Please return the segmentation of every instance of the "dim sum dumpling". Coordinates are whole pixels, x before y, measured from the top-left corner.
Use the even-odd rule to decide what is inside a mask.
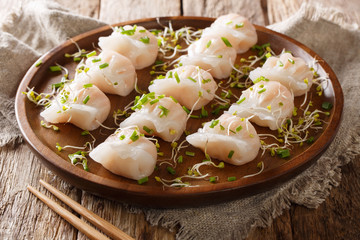
[[[207,36],[201,38],[195,42],[190,45],[188,49],[188,55],[181,56],[180,64],[185,65],[193,65],[198,66],[203,69],[209,71],[211,75],[215,78],[221,79],[229,77],[232,70],[232,66],[234,63],[237,55],[236,50],[232,47],[227,46],[223,40],[220,36]]]
[[[187,120],[187,115],[180,104],[176,102],[172,98],[162,96],[164,95],[156,96],[154,92],[144,95],[136,101],[134,107],[135,111],[126,119],[120,124],[121,128],[132,126],[138,126],[142,134],[158,136],[166,141],[171,142],[179,139],[185,129]]]
[[[154,92],[159,95],[163,94],[167,96],[171,96],[175,98],[182,105],[183,105],[189,109],[197,110],[204,106],[214,98],[216,91],[218,87],[211,74],[204,70],[199,67],[191,65],[187,65],[168,71],[164,79],[156,79],[149,87],[149,92]]]
[[[157,38],[143,27],[134,25],[134,26],[127,25],[122,27],[116,27],[113,32],[110,36],[102,37],[99,38],[99,42],[98,44],[102,50],[112,50],[121,54],[128,58],[132,63],[136,69],[142,69],[154,63],[156,59],[158,52]]]
[[[252,81],[257,81],[255,80],[261,77],[265,77],[271,81],[277,81],[288,88],[289,90],[293,92],[294,96],[300,96],[308,92],[312,85],[313,73],[306,64],[304,60],[300,58],[294,57],[289,53],[283,53],[278,57],[269,57],[266,61],[262,67],[259,67],[252,71],[251,71],[249,76]]]
[[[268,127],[272,130],[276,130],[280,127],[283,120],[291,116],[294,108],[294,98],[291,92],[284,86],[278,82],[268,81],[261,81],[246,90],[242,92],[238,102],[233,104],[229,109],[228,113],[247,118],[252,117],[250,120],[260,126]]]
[[[202,37],[214,35],[225,37],[237,51],[240,54],[248,51],[251,47],[257,43],[257,35],[255,27],[250,23],[248,19],[244,17],[237,14],[232,13],[230,14],[224,15],[217,18],[214,22],[209,28],[205,28],[203,32]]]
[[[113,173],[119,175],[132,179],[137,180],[150,176],[154,170],[157,159],[157,150],[155,144],[143,136],[136,127],[129,127],[131,128],[119,129],[113,134],[91,151],[89,155],[95,161],[103,165],[107,169]]]
[[[205,123],[204,127],[199,129],[197,132],[187,136],[186,139],[189,143],[205,152],[212,157],[229,163],[235,165],[242,165],[255,159],[260,148],[260,139],[255,129],[248,120],[229,114],[225,113],[218,118],[218,119]]]
[[[53,123],[65,123],[69,122],[82,129],[91,131],[99,127],[101,123],[105,121],[109,114],[110,110],[110,101],[106,95],[94,85],[90,84],[86,85],[74,82],[70,84],[66,84],[55,98],[45,110],[39,114],[48,122]]]
[[[86,60],[85,64],[80,64],[78,71],[75,77],[75,81],[79,81],[85,84],[90,83],[96,85],[99,89],[105,93],[114,94],[122,96],[126,96],[133,90],[135,85],[136,75],[135,69],[129,59],[113,51],[109,50],[104,50],[97,56],[92,56]]]

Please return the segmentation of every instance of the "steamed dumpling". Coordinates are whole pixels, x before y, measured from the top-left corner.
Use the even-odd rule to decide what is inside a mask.
[[[142,134],[157,136],[161,138],[166,141],[171,142],[179,139],[185,129],[187,120],[187,115],[180,104],[176,102],[170,97],[159,96],[155,96],[155,93],[151,93],[144,95],[136,101],[134,108],[136,110],[126,119],[120,124],[120,127],[123,128],[131,126],[138,126]]]
[[[211,74],[196,66],[191,65],[187,65],[168,71],[164,79],[158,79],[154,80],[152,85],[149,86],[149,91],[154,92],[159,95],[163,94],[167,96],[171,96],[175,98],[182,105],[183,105],[189,109],[197,110],[204,106],[212,100],[218,87],[216,82],[212,78]]]
[[[82,129],[91,131],[99,127],[101,123],[105,121],[109,114],[110,110],[110,101],[106,95],[94,85],[89,84],[85,85],[75,82],[70,84],[66,84],[63,88],[47,108],[39,114],[48,122],[53,123],[65,123],[69,122]]]
[[[234,165],[242,165],[255,159],[260,148],[260,140],[255,129],[247,119],[243,119],[237,116],[224,113],[218,119],[205,123],[204,127],[199,129],[197,132],[187,136],[186,139],[189,143],[205,152],[210,156],[217,159],[222,160]]]
[[[237,51],[240,54],[248,51],[251,47],[257,43],[257,35],[255,27],[250,23],[248,19],[240,15],[231,13],[226,15],[221,16],[215,20],[215,22],[209,28],[205,28],[203,32],[202,37],[215,35],[225,37]]]
[[[229,109],[228,113],[247,118],[251,116],[250,120],[260,126],[268,127],[272,130],[278,129],[284,119],[291,117],[294,106],[294,98],[290,91],[284,86],[278,82],[270,81],[261,81],[246,90],[242,92],[238,102],[233,104]]]
[[[202,37],[197,41],[191,44],[188,49],[188,55],[181,56],[180,64],[185,65],[193,65],[198,66],[203,69],[209,71],[211,75],[215,78],[221,79],[229,77],[232,70],[233,70],[232,66],[234,63],[237,55],[236,51],[233,47],[227,46],[223,40],[220,36],[205,36],[207,37]]]
[[[139,132],[137,128],[131,127],[133,128],[118,129],[113,135],[109,136],[106,140],[91,151],[89,155],[92,159],[101,164],[107,169],[115,174],[123,176],[131,179],[138,180],[151,175],[154,169],[157,159],[157,150],[155,144],[147,139]]]
[[[127,26],[119,27],[115,28],[113,32],[110,36],[104,37],[100,37],[98,44],[102,50],[112,50],[121,54],[128,58],[132,63],[136,69],[142,69],[154,63],[156,59],[158,52],[157,38],[143,27],[134,25],[135,26],[125,25]]]
[[[257,81],[255,80],[261,77],[265,77],[271,81],[275,81],[279,82],[285,86],[291,91],[293,92],[294,96],[300,96],[308,92],[312,85],[313,73],[306,64],[304,60],[300,58],[294,57],[289,53],[283,53],[278,57],[269,57],[266,61],[262,67],[259,67],[252,71],[251,71],[249,76],[252,81]]]
[[[75,77],[75,81],[81,82],[84,84],[91,83],[95,85],[102,91],[105,93],[114,94],[122,96],[126,96],[133,90],[135,85],[136,75],[135,69],[130,60],[122,55],[110,50],[104,50],[97,56],[92,56],[86,60],[85,64],[80,64],[79,69]]]

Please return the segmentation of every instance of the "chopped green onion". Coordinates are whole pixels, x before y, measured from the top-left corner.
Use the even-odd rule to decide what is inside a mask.
[[[88,130],[84,130],[86,131],[81,132],[81,136],[85,136],[90,134]]]
[[[119,138],[120,140],[124,140],[126,136],[125,135],[121,135]]]
[[[86,55],[87,58],[91,57],[96,55],[96,51],[93,51],[87,54]]]
[[[212,120],[211,123],[212,124],[208,127],[213,128],[219,123],[219,120]]]
[[[94,85],[90,83],[88,84],[84,84],[83,86],[85,89],[88,88],[92,87]]]
[[[91,62],[95,63],[101,61],[101,58],[96,58],[91,60],[93,61]]]
[[[103,69],[109,66],[109,64],[108,63],[104,63],[98,66],[100,67],[98,68]]]
[[[307,139],[307,143],[308,143],[310,144],[314,142],[314,137],[312,136]]]
[[[178,101],[172,96],[169,97],[176,103],[178,103]]]
[[[41,59],[37,61],[35,65],[35,67],[39,67],[42,63],[42,60]]]
[[[148,182],[148,177],[143,177],[145,178],[140,179],[136,182],[139,182],[137,183],[141,185],[142,184]]]
[[[225,166],[224,162],[220,162],[217,167],[222,169],[222,168],[226,167]]]
[[[177,159],[178,164],[179,163],[183,163],[183,157],[181,154]]]
[[[210,80],[212,79],[202,79],[202,83],[205,84],[212,81]]]
[[[225,24],[228,25],[232,23],[232,21],[230,21]]]
[[[278,148],[277,153],[280,157],[281,158],[285,158],[290,156],[290,152],[289,149],[279,149]]]
[[[216,177],[210,177],[209,180],[209,182],[214,183],[218,180],[217,179]]]
[[[143,29],[138,31],[141,33],[147,32],[145,31],[147,30]]]
[[[285,65],[279,60],[278,63],[279,66],[282,67]]]
[[[293,59],[289,58],[288,57],[288,61],[292,64],[295,64],[295,61]]]
[[[222,40],[227,47],[232,47],[232,46],[228,39],[224,37],[221,37]]]
[[[186,150],[185,155],[189,156],[193,156],[191,157],[195,156],[195,153],[194,152],[187,151]]]
[[[229,176],[227,180],[229,181],[229,182],[237,180],[236,179],[236,177],[234,176],[230,177]]]
[[[51,72],[55,72],[62,71],[62,70],[60,66],[50,66],[49,68]]]
[[[234,152],[235,151],[231,150],[228,155],[228,158],[231,159],[234,153]]]
[[[166,169],[170,174],[175,175],[176,171],[171,167],[169,165]]]
[[[204,106],[202,106],[201,111],[201,117],[203,118],[208,117],[208,113],[205,109]]]
[[[265,57],[268,58],[269,58],[273,55],[269,52],[267,53],[266,53]]]
[[[182,106],[182,107],[187,114],[191,113],[189,112],[191,111],[184,106]]]
[[[138,140],[139,139],[139,135],[138,135],[136,130],[134,130],[134,131],[130,137],[130,139],[134,142]]]
[[[161,105],[157,107],[160,107],[158,108],[162,110],[161,115],[160,113],[160,118],[164,116],[167,116],[169,112],[169,110],[163,106]]]
[[[210,40],[209,40],[206,46],[208,49],[211,45],[212,41]]]
[[[242,28],[244,25],[244,23],[242,22],[240,23],[235,25],[236,28]]]
[[[333,106],[330,102],[323,102],[322,104],[322,108],[326,110],[330,110]]]
[[[258,91],[259,95],[260,94],[266,91],[266,89],[264,88]]]
[[[64,86],[64,83],[63,82],[59,82],[61,83],[52,84],[52,88],[58,89],[59,88]]]
[[[83,101],[84,104],[87,104],[88,100],[89,102],[90,97],[88,94]]]
[[[175,80],[176,78],[177,83],[180,83],[180,79],[177,72],[175,72],[174,74]]]
[[[242,130],[242,126],[240,125],[236,128],[236,132],[238,132]]]
[[[237,102],[235,103],[240,104],[246,100],[246,97],[243,97],[243,98],[237,101]]]
[[[145,37],[140,38],[140,41],[144,43],[145,44],[149,44],[150,40],[149,37],[145,36]]]
[[[188,77],[188,79],[196,83],[197,82],[194,78],[190,77]]]
[[[148,134],[152,135],[153,134],[153,130],[144,125],[143,128],[143,130],[147,132]]]
[[[152,105],[160,101],[158,100],[160,99],[155,99],[151,101],[150,100],[150,105]]]

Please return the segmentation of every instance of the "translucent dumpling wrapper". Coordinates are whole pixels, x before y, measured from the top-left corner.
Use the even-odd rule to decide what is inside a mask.
[[[202,37],[198,40],[190,45],[188,49],[188,55],[182,56],[180,60],[180,64],[185,65],[193,65],[198,66],[203,69],[209,71],[214,78],[221,79],[229,77],[231,72],[233,69],[232,67],[235,61],[237,55],[235,49],[229,45],[227,45],[227,41],[223,39],[219,36],[205,36],[207,37]]]
[[[93,56],[88,58],[85,63],[79,64],[75,78],[75,81],[78,81],[84,84],[91,83],[95,85],[102,91],[105,93],[114,94],[122,96],[126,96],[134,89],[135,85],[136,77],[136,73],[135,69],[130,60],[122,55],[110,50],[104,50],[97,56]]]
[[[228,111],[228,113],[236,115],[240,117],[250,118],[250,120],[260,126],[268,127],[272,130],[275,130],[279,128],[284,120],[291,117],[294,107],[294,98],[292,93],[284,86],[278,82],[270,81],[261,81],[244,91],[237,102],[231,105]]]
[[[251,161],[257,157],[260,146],[260,139],[255,129],[248,120],[229,114],[223,113],[218,119],[205,123],[204,127],[199,129],[197,132],[187,136],[186,140],[192,145],[199,148],[213,158],[219,159],[234,165],[242,165]]]
[[[211,101],[215,97],[215,93],[218,87],[211,74],[204,70],[199,67],[191,65],[187,65],[168,71],[164,79],[156,79],[149,87],[149,92],[154,92],[159,95],[163,94],[167,96],[171,96],[175,98],[182,105],[183,105],[189,109],[197,110],[204,106]]]
[[[143,136],[136,127],[129,127],[131,128],[119,129],[113,134],[91,151],[89,155],[95,161],[103,165],[108,170],[115,174],[131,179],[138,180],[151,175],[155,167],[157,159],[157,150],[155,144]]]
[[[224,37],[229,40],[229,41],[239,54],[243,53],[249,50],[252,46],[256,44],[258,39],[255,27],[250,23],[248,19],[240,15],[231,13],[231,14],[224,15],[217,18],[213,24],[209,28],[205,28],[203,32],[202,37],[209,36],[214,36],[212,35]]]
[[[308,92],[312,85],[313,76],[313,72],[309,68],[304,60],[300,58],[294,57],[289,53],[283,53],[278,57],[269,57],[265,62],[263,66],[251,71],[249,76],[252,81],[256,82],[258,78],[265,77],[271,81],[275,81],[279,82],[285,86],[291,91],[293,92],[294,96],[300,96]]]
[[[90,84],[85,85],[74,82],[69,84],[65,84],[63,88],[51,102],[49,106],[39,114],[48,122],[53,123],[65,123],[69,122],[82,129],[91,131],[97,128],[105,121],[109,114],[111,105],[110,101],[106,95],[94,85]]]
[[[138,126],[142,134],[153,136],[151,135],[157,136],[166,141],[171,142],[179,139],[185,129],[187,120],[187,115],[180,104],[175,99],[168,97],[164,97],[163,95],[157,96],[153,93],[149,93],[136,100],[133,108],[135,111],[128,118],[121,122],[120,127],[123,128],[131,126]]]
[[[127,25],[122,27],[116,27],[111,35],[106,37],[100,37],[98,44],[102,50],[112,50],[121,54],[128,58],[132,63],[136,69],[142,69],[154,63],[156,59],[158,53],[158,49],[157,40],[155,36],[144,28],[143,27],[134,25],[134,26]]]

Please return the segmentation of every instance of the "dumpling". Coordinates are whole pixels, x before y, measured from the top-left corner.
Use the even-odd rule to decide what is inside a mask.
[[[251,47],[257,43],[257,35],[255,27],[250,23],[248,19],[240,15],[231,13],[226,15],[221,16],[215,20],[213,24],[209,28],[205,28],[203,32],[202,37],[216,35],[214,36],[218,36],[225,37],[237,51],[240,54],[248,51]]]
[[[138,126],[142,134],[158,136],[166,141],[171,142],[179,139],[185,129],[187,120],[187,115],[180,104],[176,102],[172,98],[162,96],[164,95],[156,96],[154,92],[144,95],[136,101],[134,107],[135,111],[126,119],[120,124],[121,128],[132,126]]]
[[[85,85],[74,82],[70,84],[66,84],[47,108],[39,114],[48,122],[55,123],[65,123],[69,122],[82,129],[91,131],[99,127],[101,123],[105,121],[109,114],[111,105],[110,106],[110,101],[106,95],[94,85],[90,84]]]
[[[126,177],[131,179],[138,180],[151,175],[154,170],[157,159],[157,150],[155,144],[143,136],[136,127],[129,127],[131,128],[119,129],[113,134],[91,151],[89,155],[95,161],[101,164],[112,173]]]
[[[276,130],[280,127],[283,120],[291,116],[294,108],[294,98],[291,92],[284,86],[278,82],[270,81],[260,81],[243,92],[238,101],[229,108],[228,113],[236,115],[240,117],[250,118],[250,120],[260,126],[268,127],[272,130]]]
[[[136,74],[135,69],[129,59],[113,51],[109,50],[103,50],[98,56],[94,56],[90,57],[86,60],[85,64],[80,64],[74,80],[80,82],[84,84],[91,83],[95,85],[102,91],[105,93],[114,94],[122,96],[126,96],[133,90],[135,86]]]
[[[289,90],[293,92],[294,96],[300,96],[308,92],[312,85],[313,73],[310,69],[306,64],[304,60],[300,58],[294,57],[289,53],[283,53],[278,57],[269,57],[265,62],[263,66],[251,71],[249,76],[252,81],[256,81],[259,77],[264,77],[272,81],[277,81],[286,86]]]
[[[183,105],[189,109],[197,110],[204,106],[208,103],[215,97],[215,93],[218,87],[211,74],[204,70],[199,67],[191,65],[187,65],[168,71],[164,79],[158,79],[154,80],[152,85],[149,86],[149,91],[154,92],[159,95],[163,94],[167,96],[171,96],[175,98],[182,105]]]
[[[211,75],[215,78],[221,79],[229,77],[231,72],[233,69],[232,67],[235,61],[237,55],[235,49],[229,45],[227,45],[223,39],[219,36],[207,36],[201,38],[197,41],[191,44],[188,49],[188,55],[182,56],[180,60],[180,64],[185,65],[193,65],[198,66],[203,69],[209,71]]]
[[[255,129],[249,121],[230,114],[225,113],[218,118],[218,119],[205,123],[204,127],[199,129],[197,132],[187,136],[186,139],[189,143],[205,152],[211,157],[227,162],[234,165],[242,165],[255,159],[260,148],[260,139]]]
[[[112,50],[121,54],[128,58],[132,63],[136,69],[142,69],[154,63],[156,59],[158,52],[157,38],[143,27],[134,25],[135,26],[125,25],[127,26],[119,27],[115,28],[113,32],[110,36],[104,37],[100,37],[98,44],[102,50]]]

